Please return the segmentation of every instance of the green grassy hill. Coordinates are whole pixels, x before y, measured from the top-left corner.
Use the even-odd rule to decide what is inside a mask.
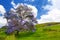
[[[60,40],[60,23],[46,23],[42,24],[37,24],[36,27],[36,29],[37,27],[36,32],[32,33],[34,32],[20,32],[18,36],[13,35],[15,34],[7,35],[4,33],[5,29],[6,28],[1,28],[0,31],[0,40]]]

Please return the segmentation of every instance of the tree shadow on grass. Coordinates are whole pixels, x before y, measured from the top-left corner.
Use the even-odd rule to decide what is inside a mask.
[[[17,34],[19,35],[14,35],[18,38],[28,37],[34,34],[36,32],[24,32],[22,33]]]

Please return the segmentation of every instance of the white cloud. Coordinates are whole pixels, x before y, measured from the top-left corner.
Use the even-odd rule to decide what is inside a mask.
[[[1,5],[0,6],[0,13],[4,14],[6,12],[4,7]]]
[[[32,12],[35,18],[37,15],[37,13],[38,11],[36,7],[31,5],[26,5],[31,8],[32,8]]]
[[[46,15],[42,15],[41,18],[42,19],[38,19],[38,23],[42,23],[51,22],[60,22],[60,7],[59,3],[60,5],[60,0],[51,0],[52,5],[53,6],[47,5],[43,7],[45,10],[49,10],[49,13],[48,11]],[[50,0],[49,0],[49,1],[50,1]]]
[[[48,0],[49,3],[51,0]]]
[[[5,19],[2,17],[0,17],[0,29],[3,25],[4,27],[7,23],[6,19]]]
[[[12,2],[11,3],[14,8],[17,6],[14,2],[14,0],[12,0]]]
[[[5,25],[6,25],[7,22],[6,19],[2,18],[5,16],[0,16],[0,28]],[[4,7],[1,5],[0,6],[0,14],[4,15],[5,11],[6,12]]]
[[[38,11],[36,7],[32,5],[26,4],[24,2],[24,5],[28,6],[28,7],[32,8],[32,12],[35,18],[37,15],[37,13]],[[13,6],[15,10],[20,4],[22,4],[23,5],[23,3],[18,3],[17,6],[14,2],[13,0],[11,3]]]

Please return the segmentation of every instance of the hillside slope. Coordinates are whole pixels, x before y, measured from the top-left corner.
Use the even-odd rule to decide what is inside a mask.
[[[36,26],[37,29],[36,29],[36,32],[33,33],[33,32],[20,32],[20,34],[18,36],[16,36],[14,34],[11,34],[11,35],[6,35],[4,32],[5,29],[4,28],[0,29],[0,40],[60,40],[60,24],[55,24],[55,25],[53,25],[51,23],[49,24],[47,23],[47,24],[38,24]],[[54,23],[53,23],[54,24]],[[51,24],[51,25],[50,25]],[[45,25],[45,26],[44,26]]]

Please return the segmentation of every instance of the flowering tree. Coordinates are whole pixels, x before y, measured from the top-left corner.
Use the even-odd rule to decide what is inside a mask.
[[[15,10],[17,11],[11,10],[8,12],[4,14],[6,15],[4,15],[7,20],[8,23],[6,32],[9,34],[15,31],[17,31],[17,35],[19,31],[24,30],[28,30],[26,31],[32,30],[34,33],[35,29],[35,23],[37,23],[36,19],[33,14],[32,12],[32,8],[30,8],[26,5],[22,4],[24,5],[20,4]]]

